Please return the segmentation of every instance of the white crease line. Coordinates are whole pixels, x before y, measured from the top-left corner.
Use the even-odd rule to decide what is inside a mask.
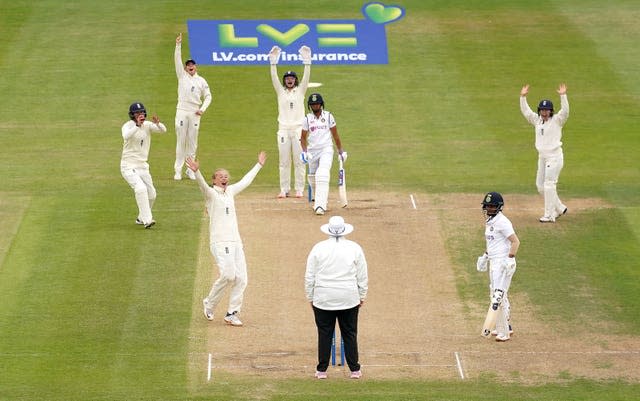
[[[207,375],[207,379],[208,383],[211,379],[212,371],[212,355],[210,352],[208,355],[208,366]]]
[[[465,378],[460,358],[458,352],[454,352],[456,360],[457,367],[459,372],[459,374],[462,380],[466,379]]]
[[[410,195],[410,199],[413,206],[413,209],[417,209],[416,204],[414,198],[414,197],[411,193]]]

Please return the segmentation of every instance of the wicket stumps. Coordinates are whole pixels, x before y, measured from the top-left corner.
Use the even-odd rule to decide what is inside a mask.
[[[333,338],[332,336],[331,357],[331,365],[334,366],[336,365],[336,333],[334,329]],[[344,346],[344,342],[341,335],[340,338],[340,362],[339,366],[344,366],[345,362]]]

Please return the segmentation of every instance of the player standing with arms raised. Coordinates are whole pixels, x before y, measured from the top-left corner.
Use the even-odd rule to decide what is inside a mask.
[[[303,162],[309,164],[308,180],[314,195],[314,202],[313,209],[316,215],[324,215],[327,209],[331,167],[334,153],[332,139],[343,162],[347,160],[347,153],[343,151],[335,120],[331,112],[324,110],[324,102],[322,96],[316,92],[309,96],[307,104],[311,112],[306,115],[302,121],[302,132],[301,139],[302,151],[301,158]]]
[[[152,214],[152,208],[157,194],[149,169],[148,159],[152,133],[166,133],[167,129],[160,121],[157,115],[153,115],[152,122],[146,121],[147,113],[143,104],[137,102],[130,105],[129,112],[130,121],[125,122],[121,130],[122,136],[124,140],[120,167],[122,176],[134,191],[137,206],[139,211],[136,220],[136,224],[144,225],[145,228],[149,228],[155,224]]]
[[[497,311],[496,320],[490,324],[491,327],[495,323],[497,333],[496,341],[509,341],[511,329],[509,324],[510,314],[510,304],[508,298],[508,291],[514,274],[516,270],[516,255],[519,248],[520,242],[511,222],[502,212],[504,201],[502,195],[496,192],[490,192],[485,195],[482,204],[482,208],[486,217],[485,228],[486,250],[484,254],[477,259],[477,270],[483,272],[489,268],[490,278],[491,307],[493,311]],[[483,330],[489,330],[482,335],[488,336],[493,328],[484,326]]]
[[[178,100],[175,119],[176,139],[176,158],[174,166],[175,173],[174,180],[182,180],[182,169],[187,158],[196,158],[201,117],[212,102],[212,97],[209,86],[205,79],[198,75],[196,63],[193,59],[186,60],[184,68],[182,64],[181,52],[182,34],[179,34],[176,39],[174,57],[176,74],[178,79]],[[186,173],[191,180],[196,178],[191,170],[187,168]]]
[[[224,319],[225,323],[234,326],[243,326],[238,316],[242,307],[244,293],[247,283],[247,268],[243,245],[239,232],[235,206],[235,196],[248,187],[261,169],[267,157],[264,151],[259,153],[257,162],[249,172],[237,183],[229,185],[230,176],[226,169],[217,169],[212,178],[212,187],[207,184],[199,169],[199,162],[190,158],[186,160],[187,165],[195,174],[197,182],[205,197],[207,210],[210,220],[210,250],[215,259],[219,269],[220,276],[214,283],[208,295],[203,301],[205,318],[213,321],[215,308],[222,298],[226,287],[231,286],[229,303],[226,315]]]
[[[563,166],[562,129],[569,116],[569,107],[566,84],[561,83],[556,91],[560,95],[561,109],[555,116],[553,104],[549,99],[540,101],[536,114],[531,110],[526,99],[529,89],[528,83],[520,91],[520,105],[521,113],[529,123],[535,127],[535,146],[539,154],[536,181],[537,191],[544,196],[544,215],[538,220],[543,223],[555,222],[557,218],[565,214],[568,209],[561,201],[557,193],[557,182]]]
[[[304,70],[302,79],[299,83],[297,75],[294,71],[287,71],[282,78],[282,83],[279,79],[276,66],[282,50],[278,46],[274,46],[269,53],[270,67],[270,73],[273,86],[277,96],[278,112],[278,122],[277,141],[279,153],[279,164],[280,192],[277,198],[286,198],[291,188],[291,163],[293,159],[294,171],[294,180],[295,196],[299,198],[303,197],[305,174],[305,167],[300,157],[302,150],[300,143],[302,120],[305,114],[304,105],[306,92],[310,77],[311,51],[309,47],[303,46],[298,50],[304,65]]]

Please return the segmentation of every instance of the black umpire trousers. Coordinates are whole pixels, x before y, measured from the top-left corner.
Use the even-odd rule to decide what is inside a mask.
[[[345,348],[344,351],[346,361],[351,371],[356,371],[360,370],[357,340],[357,336],[358,316],[360,305],[356,307],[344,310],[324,310],[313,306],[314,315],[318,333],[318,360],[317,371],[325,372],[330,362],[332,341],[337,319]],[[338,347],[338,339],[335,346]]]

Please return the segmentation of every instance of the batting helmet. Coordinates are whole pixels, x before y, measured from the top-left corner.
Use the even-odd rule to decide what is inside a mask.
[[[484,197],[482,204],[482,209],[490,216],[495,216],[498,212],[502,211],[503,205],[504,207],[504,202],[503,198],[501,194],[497,192],[488,192]],[[488,212],[487,209],[488,206],[493,206],[496,208],[494,213],[493,209],[490,215]]]
[[[132,120],[134,120],[134,114],[138,112],[140,112],[144,113],[145,118],[147,115],[146,109],[142,103],[136,102],[137,103],[132,103],[129,108],[129,115]]]
[[[324,102],[322,96],[318,93],[314,93],[309,96],[307,104],[309,108],[313,104],[320,104],[324,109]]]
[[[550,110],[551,114],[551,116],[553,116],[554,108],[553,103],[549,100],[541,100],[538,106],[538,108],[537,110],[539,114],[540,110]]]
[[[282,78],[283,85],[287,85],[285,83],[285,79],[288,77],[294,77],[295,79],[295,86],[297,86],[299,85],[299,81],[297,75],[294,71],[290,70],[288,71],[286,71]]]

